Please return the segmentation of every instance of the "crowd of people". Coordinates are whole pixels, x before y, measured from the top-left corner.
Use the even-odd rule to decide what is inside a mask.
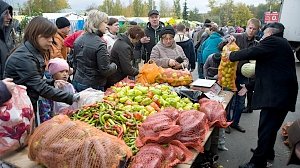
[[[289,111],[294,111],[297,98],[298,88],[294,57],[291,47],[283,37],[284,25],[277,23],[268,24],[262,27],[260,20],[255,18],[249,19],[245,28],[224,27],[220,28],[217,24],[206,19],[203,25],[198,27],[191,33],[182,23],[175,26],[166,25],[160,21],[160,16],[158,10],[152,10],[148,12],[149,21],[145,29],[133,23],[125,33],[119,33],[119,23],[117,18],[109,18],[106,13],[96,10],[89,11],[85,22],[85,28],[70,34],[70,21],[64,17],[57,18],[55,24],[40,16],[33,18],[25,28],[23,40],[17,48],[10,35],[13,12],[13,8],[8,4],[0,0],[0,105],[10,99],[15,85],[23,85],[27,87],[27,92],[36,113],[37,112],[39,99],[43,98],[52,102],[62,102],[71,105],[80,99],[80,92],[88,88],[104,91],[111,86],[128,76],[133,80],[139,72],[139,63],[143,60],[145,64],[151,59],[160,67],[193,71],[197,68],[198,78],[218,79],[218,68],[222,57],[221,53],[223,46],[234,41],[241,50],[224,55],[231,61],[238,61],[236,84],[237,90],[234,95],[227,117],[232,123],[230,127],[243,133],[247,131],[239,123],[242,113],[260,109],[260,116],[257,147],[253,151],[253,156],[249,163],[240,166],[240,168],[256,168],[266,167],[268,161],[273,160],[275,156],[274,147],[277,133]],[[242,74],[243,65],[250,62],[250,60],[256,60],[255,75],[250,77]],[[293,141],[293,163],[299,163],[299,145],[300,137]],[[41,122],[51,118],[46,111],[38,116],[42,117]],[[72,90],[68,91],[61,89],[67,85],[71,86]],[[223,143],[219,150],[227,150]],[[232,132],[228,128],[227,133]]]

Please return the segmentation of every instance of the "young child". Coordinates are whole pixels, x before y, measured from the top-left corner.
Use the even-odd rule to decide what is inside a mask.
[[[69,77],[70,68],[66,60],[59,58],[53,58],[55,59],[50,59],[48,65],[48,70],[50,74],[55,81],[61,81],[59,82],[55,82],[54,87],[67,91],[71,93],[75,93],[75,89],[74,89],[73,85],[68,82],[67,81]],[[39,116],[40,121],[37,123],[41,123],[52,118],[55,115],[63,111],[64,110],[70,110],[72,106],[69,105],[65,103],[52,101],[44,98],[39,98],[38,105]],[[60,84],[55,84],[58,83]]]
[[[75,93],[75,90],[72,84],[68,82],[69,76],[71,70],[66,60],[59,58],[53,58],[55,59],[50,59],[48,65],[48,70],[52,77],[55,81],[60,81],[58,85],[55,84],[55,87],[60,89],[71,93]],[[65,103],[59,102],[54,102],[53,105],[53,110],[54,114],[62,113],[64,109],[65,110],[70,109],[71,111],[72,107],[71,106]]]

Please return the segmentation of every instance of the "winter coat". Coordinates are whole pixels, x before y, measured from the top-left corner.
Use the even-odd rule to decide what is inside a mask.
[[[215,78],[216,76],[217,74],[218,76],[218,69],[220,62],[214,61],[213,55],[215,54],[210,54],[212,55],[209,55],[203,67],[203,74],[205,78],[215,79],[217,78]]]
[[[4,83],[4,82],[0,80],[0,94],[1,92],[0,97],[0,108],[3,104],[4,103],[9,100],[12,96],[8,89]]]
[[[218,48],[219,43],[222,42],[222,37],[219,33],[215,32],[214,32],[208,37],[209,38],[205,40],[201,46],[197,56],[198,56],[200,63],[204,64],[206,61],[207,57],[211,54],[216,53],[220,53],[219,49]]]
[[[149,61],[151,52],[153,47],[160,41],[160,37],[159,36],[161,31],[165,26],[163,22],[160,22],[160,24],[158,28],[157,29],[153,29],[148,21],[147,26],[144,30],[147,37],[150,37],[150,41],[149,43],[145,43],[143,44],[140,42],[136,45],[135,50],[139,51],[141,52],[136,52],[135,51],[136,55],[142,55],[142,59],[146,62],[148,62]],[[135,58],[138,58],[139,56],[135,56]]]
[[[52,46],[50,50],[50,56],[51,60],[53,58],[61,58],[65,60],[67,59],[67,55],[69,51],[69,48],[64,45],[64,38],[67,36],[61,33],[57,32],[55,35],[53,41],[54,39]]]
[[[34,48],[32,44],[27,41],[16,49],[7,60],[5,67],[5,71],[4,78],[12,78],[14,83],[19,85],[23,85],[27,87],[27,93],[30,98],[33,105],[36,110],[36,104],[39,96],[52,100],[60,102],[64,102],[72,105],[73,99],[73,94],[57,89],[53,87],[54,83],[54,80],[49,80],[43,79],[44,72],[46,66],[44,58],[37,49]]]
[[[132,66],[133,54],[134,47],[129,38],[127,34],[120,34],[113,47],[111,51],[111,56],[110,60],[116,64],[118,68],[117,67],[117,72],[112,75],[108,78],[108,83],[110,86],[113,85],[128,76],[135,76],[139,73],[138,69],[137,69]]]
[[[105,42],[100,38],[100,36],[94,33],[90,33],[86,32],[78,38],[76,40],[74,44],[74,62],[75,74],[73,79],[74,81],[88,86],[93,87],[105,86],[107,81],[107,77],[115,73],[117,68],[115,63],[110,63],[109,56]]]
[[[160,40],[153,48],[150,57],[150,59],[154,60],[157,65],[162,67],[165,68],[171,68],[173,67],[169,67],[169,61],[170,59],[174,59],[174,60],[179,57],[180,57],[183,59],[183,63],[184,68],[187,68],[189,64],[189,60],[188,59],[184,53],[183,49],[178,45],[174,42],[172,46],[170,47],[166,47]]]
[[[236,44],[239,46],[240,50],[243,49],[255,46],[258,42],[256,41],[254,37],[253,38],[249,40],[246,32],[242,33],[235,33],[231,34],[236,38]],[[243,60],[238,62],[237,71],[237,78],[242,78],[242,79],[244,82],[247,78],[243,76],[241,72],[241,68],[244,64],[249,62],[249,60]]]
[[[251,60],[256,60],[255,77],[256,77],[255,81],[254,92],[252,103],[253,109],[274,108],[281,109],[291,111],[295,111],[295,106],[297,98],[298,86],[295,65],[295,60],[293,52],[287,40],[283,38],[272,35],[264,39],[256,46],[245,49],[231,53],[229,57],[230,61]]]
[[[195,61],[196,57],[195,55],[194,46],[192,40],[188,38],[188,37],[183,34],[179,34],[179,33],[175,35],[174,39],[177,44],[182,47],[183,50],[185,54],[189,61],[189,68],[191,69],[195,69]]]
[[[1,0],[0,3],[0,80],[4,79],[3,78],[4,73],[4,69],[5,63],[10,53],[15,46],[14,41],[11,35],[10,36],[12,29],[12,19],[10,25],[6,27],[5,25],[4,27],[4,12],[8,9],[10,12],[12,17],[12,7],[5,2]]]

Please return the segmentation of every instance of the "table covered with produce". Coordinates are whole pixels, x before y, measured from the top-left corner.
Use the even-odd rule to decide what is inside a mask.
[[[28,167],[35,167],[39,165],[58,168],[63,167],[129,167],[133,168],[142,167],[174,167],[181,164],[190,165],[193,160],[199,152],[204,152],[204,145],[211,132],[214,127],[227,127],[225,108],[229,102],[232,96],[232,92],[222,91],[219,96],[223,101],[211,100],[207,98],[203,98],[196,102],[184,96],[179,94],[175,88],[171,86],[172,80],[167,83],[161,79],[165,77],[172,78],[167,75],[159,75],[160,84],[155,81],[150,83],[146,82],[137,83],[131,80],[126,79],[117,83],[105,92],[103,98],[92,104],[86,105],[77,110],[65,112],[66,115],[58,115],[38,126],[30,137],[27,148],[0,159],[17,167],[24,167],[24,165],[32,165]],[[169,73],[173,73],[173,77],[177,79],[179,75],[183,75],[182,79],[186,82],[189,77],[186,72],[180,73],[165,71]],[[23,159],[22,163],[18,161]]]

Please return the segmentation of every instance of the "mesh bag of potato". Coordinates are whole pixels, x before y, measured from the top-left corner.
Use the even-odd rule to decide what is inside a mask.
[[[63,168],[67,167],[78,168],[108,168],[125,167],[129,159],[132,155],[130,148],[121,140],[114,136],[105,133],[99,130],[98,129],[80,121],[72,121],[65,115],[59,115],[41,124],[35,131],[29,140],[29,150],[28,155],[30,159],[44,165],[49,168]]]
[[[228,44],[223,47],[220,65],[219,64],[218,71],[218,83],[224,88],[229,89],[233,91],[235,91],[237,90],[235,82],[236,78],[236,74],[237,66],[238,62],[231,62],[229,59],[227,55],[228,51],[238,51],[239,49],[235,42],[231,42],[233,43]]]
[[[172,86],[185,86],[191,84],[193,80],[191,73],[187,70],[177,70],[170,68],[161,68],[160,66],[160,72],[159,74],[156,78],[156,82],[161,83],[167,83]]]

